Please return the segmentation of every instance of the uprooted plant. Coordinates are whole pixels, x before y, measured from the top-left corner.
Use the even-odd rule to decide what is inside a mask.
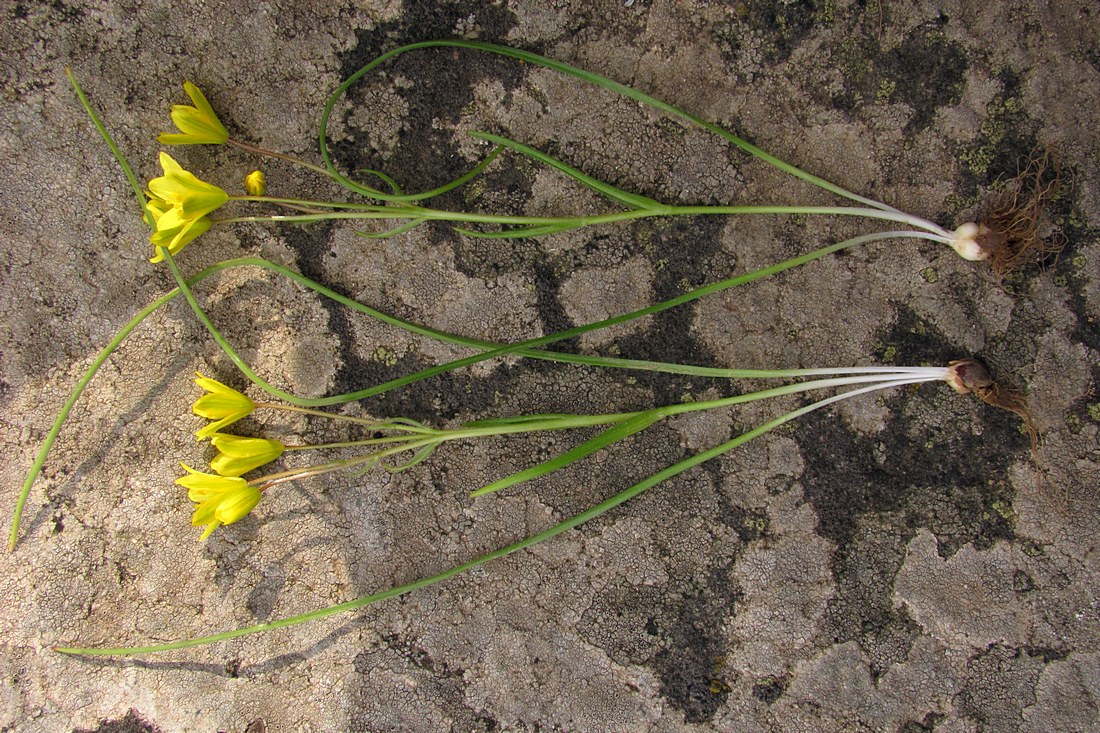
[[[789,411],[749,431],[674,464],[581,513],[532,536],[431,577],[303,615],[204,637],[157,645],[125,648],[63,648],[72,654],[127,654],[178,649],[296,624],[350,610],[436,583],[477,565],[553,537],[598,516],[663,481],[810,412],[870,392],[930,381],[946,381],[960,393],[973,392],[989,403],[1016,412],[1031,426],[1023,398],[998,386],[979,363],[969,359],[944,366],[886,367],[878,366],[760,370],[728,369],[560,352],[543,348],[553,343],[672,308],[716,292],[744,285],[854,246],[889,239],[923,239],[946,244],[966,259],[983,260],[992,255],[988,225],[968,222],[954,231],[849,191],[787,163],[715,125],[632,88],[569,65],[517,49],[469,41],[436,41],[407,45],[382,55],[344,81],[323,109],[319,138],[323,167],[231,138],[202,92],[189,82],[184,87],[194,106],[175,106],[171,117],[181,132],[159,136],[165,144],[230,144],[251,154],[293,161],[326,177],[367,202],[322,201],[266,196],[266,176],[258,169],[245,180],[246,195],[233,195],[194,176],[166,153],[159,155],[163,173],[143,187],[71,75],[80,100],[129,179],[152,233],[153,261],[167,264],[177,287],[141,309],[95,358],[64,404],[27,477],[15,511],[10,540],[14,548],[26,499],[67,417],[86,386],[123,340],[151,314],[182,294],[196,318],[242,374],[276,401],[254,401],[242,392],[200,375],[197,382],[206,391],[193,406],[194,413],[214,421],[197,432],[199,439],[209,438],[216,452],[209,473],[191,468],[177,481],[196,505],[191,523],[204,527],[203,540],[218,527],[240,521],[258,506],[264,493],[282,484],[340,471],[405,470],[428,458],[442,443],[521,433],[597,428],[602,432],[560,455],[473,490],[475,498],[558,471],[672,416],[820,390],[850,388]],[[281,265],[258,258],[229,259],[186,277],[174,259],[181,249],[214,226],[247,223],[305,223],[336,219],[397,221],[384,232],[360,232],[369,237],[396,236],[427,221],[448,221],[467,236],[505,238],[535,237],[590,226],[650,217],[797,214],[860,217],[895,228],[860,235],[749,273],[731,277],[636,311],[514,344],[500,344],[454,335],[388,315],[346,297]],[[470,134],[495,146],[468,174],[430,192],[407,194],[386,172],[369,171],[389,192],[353,180],[339,171],[329,152],[326,126],[339,99],[365,74],[400,53],[433,47],[453,47],[499,54],[556,71],[619,94],[713,132],[740,149],[793,176],[853,203],[834,206],[763,205],[674,206],[610,185],[540,151],[500,135],[474,131]],[[273,271],[361,313],[416,334],[473,350],[472,355],[344,394],[305,399],[274,387],[247,364],[207,315],[191,288],[224,271],[248,266]],[[442,429],[401,417],[355,418],[315,409],[358,400],[489,359],[508,355],[609,368],[642,370],[726,379],[781,379],[791,383],[728,397],[598,415],[523,415],[477,420]],[[528,157],[603,195],[615,208],[604,213],[572,216],[518,216],[430,208],[420,204],[475,178],[505,150]],[[257,409],[302,411],[318,419],[353,420],[367,429],[372,437],[311,445],[284,442],[283,436],[243,437],[224,432],[233,422]],[[247,479],[248,475],[289,454],[323,450],[321,460]],[[229,204],[274,206],[284,213],[211,216]],[[464,228],[470,225],[497,227],[493,230]]]

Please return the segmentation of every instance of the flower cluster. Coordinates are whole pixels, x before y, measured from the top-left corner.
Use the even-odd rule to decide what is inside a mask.
[[[196,415],[214,421],[195,433],[198,440],[208,438],[218,453],[210,463],[213,474],[197,471],[181,463],[189,473],[175,482],[188,489],[189,500],[198,503],[192,519],[193,526],[207,526],[201,538],[206,539],[217,526],[232,524],[247,515],[260,501],[261,489],[240,477],[246,473],[281,457],[285,447],[281,442],[274,440],[241,437],[219,432],[224,428],[252,413],[257,405],[244,394],[197,372],[196,384],[205,392],[195,402],[192,409]]]
[[[174,256],[188,243],[208,230],[213,222],[206,216],[226,203],[228,195],[223,189],[205,182],[186,170],[170,156],[162,152],[159,158],[164,175],[149,181],[147,193],[149,197],[146,207],[155,228],[150,240],[156,250],[151,262],[163,261],[162,247]],[[160,142],[173,145],[196,144],[220,144],[228,141],[228,133],[199,89],[189,81],[183,85],[194,106],[175,105],[170,116],[181,132],[177,134],[163,133],[157,137]]]

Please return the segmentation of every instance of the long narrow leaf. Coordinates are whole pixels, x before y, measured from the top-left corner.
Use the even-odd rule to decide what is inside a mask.
[[[355,233],[360,236],[373,239],[384,239],[393,237],[409,231],[424,223],[427,220],[423,218],[415,218],[395,228],[382,232],[371,232],[356,230]]]
[[[471,492],[471,497],[478,497],[543,476],[563,468],[627,437],[645,429],[664,416],[659,410],[649,410],[616,425],[562,454],[537,465],[510,475]]]
[[[455,40],[436,40],[413,43],[396,48],[379,56],[355,72],[338,87],[328,99],[323,110],[319,127],[319,142],[320,154],[326,167],[335,179],[350,190],[363,193],[360,186],[336,171],[328,146],[327,137],[328,123],[336,104],[347,90],[373,69],[399,55],[417,49],[451,47],[492,53],[553,70],[618,94],[703,128],[723,138],[747,153],[799,179],[843,197],[885,211],[897,211],[886,204],[861,196],[827,180],[809,173],[771,154],[713,123],[645,93],[595,73],[524,50],[477,41]]]
[[[506,137],[479,131],[469,131],[468,134],[472,137],[492,142],[516,151],[524,155],[554,168],[580,183],[613,200],[632,208],[659,210],[668,208],[665,204],[648,197],[628,192],[590,176],[575,168],[541,151]]]
[[[494,239],[515,239],[544,236],[582,227],[584,223],[579,221],[575,222],[570,221],[565,223],[555,224],[548,224],[516,227],[490,232],[479,231],[456,226],[452,227],[454,231],[473,238]]]

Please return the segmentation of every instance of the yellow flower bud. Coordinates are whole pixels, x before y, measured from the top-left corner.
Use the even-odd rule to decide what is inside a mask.
[[[245,181],[245,187],[248,194],[252,196],[261,196],[265,194],[266,190],[266,179],[264,173],[260,170],[255,170],[246,176]]]

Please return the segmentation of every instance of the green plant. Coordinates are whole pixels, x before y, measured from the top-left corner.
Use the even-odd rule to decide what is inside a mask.
[[[180,481],[197,505],[193,523],[207,526],[204,537],[221,524],[236,522],[258,506],[262,492],[284,483],[340,470],[362,470],[404,456],[391,470],[404,470],[424,460],[443,442],[527,432],[602,427],[602,432],[560,455],[474,490],[476,498],[564,468],[672,416],[818,390],[851,387],[847,391],[820,398],[674,464],[577,515],[525,539],[427,578],[324,609],[269,623],[178,642],[129,648],[58,648],[71,654],[118,655],[179,649],[300,623],[351,610],[436,583],[483,563],[556,536],[606,512],[663,481],[810,412],[858,395],[904,385],[943,380],[960,392],[990,390],[982,369],[968,361],[940,367],[875,367],[757,370],[724,369],[556,352],[542,348],[557,341],[655,313],[790,269],[853,246],[887,239],[914,238],[946,243],[968,259],[984,259],[979,225],[967,223],[954,232],[849,191],[788,164],[715,125],[633,89],[581,69],[517,49],[465,41],[431,41],[398,48],[369,63],[338,88],[324,108],[319,136],[323,167],[231,139],[198,88],[185,85],[195,107],[176,107],[172,117],[182,132],[160,138],[170,144],[230,144],[257,154],[295,161],[370,199],[366,204],[265,197],[263,175],[249,174],[247,196],[233,196],[198,179],[165,154],[160,157],[164,175],[148,183],[150,199],[71,74],[78,97],[129,179],[153,233],[154,261],[165,261],[178,286],[145,307],[103,349],[69,395],[28,475],[16,506],[10,538],[13,549],[26,499],[69,413],[92,378],[123,340],[152,313],[182,294],[197,319],[241,372],[263,391],[288,404],[258,403],[216,382],[213,390],[232,404],[198,401],[194,411],[218,422],[199,432],[219,449],[211,475],[191,469]],[[212,226],[249,222],[305,224],[328,219],[381,219],[402,221],[397,227],[367,236],[394,236],[429,220],[502,226],[498,231],[459,230],[471,236],[530,237],[651,216],[799,214],[856,216],[906,227],[861,235],[755,271],[723,280],[633,312],[515,344],[498,344],[454,335],[387,315],[343,296],[280,265],[258,258],[228,259],[186,278],[173,256]],[[385,172],[370,172],[392,190],[388,194],[340,174],[329,153],[325,128],[337,101],[363,75],[394,56],[411,50],[447,46],[500,54],[557,71],[620,94],[714,132],[746,152],[795,177],[859,205],[830,206],[672,206],[611,186],[520,142],[480,131],[471,134],[496,146],[471,172],[433,191],[407,195]],[[234,420],[256,408],[289,409],[334,417],[314,409],[375,395],[481,361],[511,354],[575,364],[725,378],[805,380],[726,398],[688,401],[631,412],[596,415],[524,415],[475,421],[443,430],[398,417],[367,421],[377,435],[368,439],[316,445],[288,445],[272,438],[246,439],[220,432]],[[191,287],[227,269],[253,266],[276,272],[352,309],[417,334],[476,351],[469,356],[345,394],[306,399],[275,388],[245,362],[205,313]],[[606,197],[618,210],[591,216],[553,217],[511,216],[427,208],[418,203],[468,182],[485,170],[504,149],[555,169]],[[356,455],[249,479],[242,477],[288,451],[349,448],[362,451]],[[292,214],[212,217],[221,207],[233,201],[263,203],[291,209]]]

